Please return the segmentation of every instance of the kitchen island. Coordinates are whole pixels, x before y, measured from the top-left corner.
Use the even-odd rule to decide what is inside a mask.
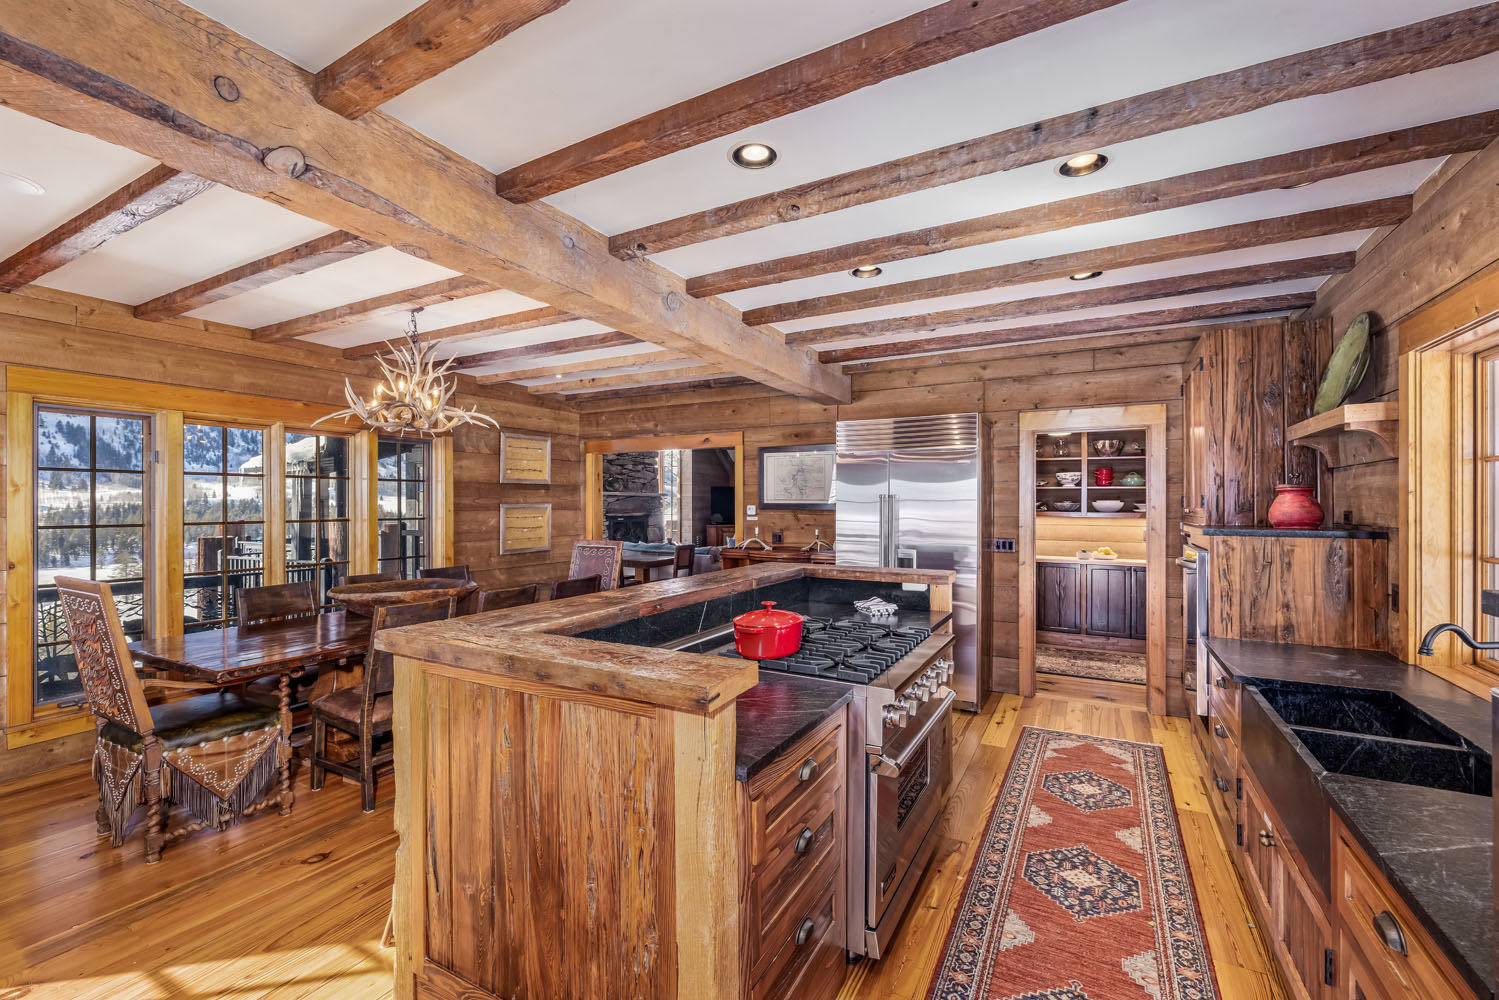
[[[400,836],[395,889],[397,997],[815,997],[833,994],[842,978],[850,893],[863,872],[850,873],[847,795],[851,758],[864,765],[864,739],[845,685],[762,673],[754,661],[661,648],[720,626],[766,599],[828,607],[884,591],[903,611],[950,628],[951,572],[764,564],[392,631],[380,643],[395,656],[396,826]],[[940,648],[940,633],[921,645],[922,652]]]

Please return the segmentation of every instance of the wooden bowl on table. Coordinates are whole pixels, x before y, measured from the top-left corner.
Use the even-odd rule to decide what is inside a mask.
[[[377,607],[426,603],[451,598],[461,601],[479,588],[474,581],[440,578],[385,581],[340,585],[329,589],[328,596],[355,613],[371,617]]]

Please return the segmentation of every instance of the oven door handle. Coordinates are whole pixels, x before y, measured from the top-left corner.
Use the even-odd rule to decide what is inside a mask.
[[[956,693],[949,690],[943,699],[937,711],[933,713],[920,730],[909,742],[905,749],[897,758],[893,759],[883,754],[871,755],[870,766],[871,772],[886,777],[899,777],[905,767],[922,746],[932,731],[950,711],[956,699]]]

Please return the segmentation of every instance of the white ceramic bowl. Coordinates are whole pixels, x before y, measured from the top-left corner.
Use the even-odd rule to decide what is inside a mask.
[[[1057,501],[1052,505],[1055,510],[1061,512],[1074,512],[1080,510],[1080,504],[1075,501]]]
[[[1058,485],[1065,486],[1078,486],[1081,480],[1082,472],[1058,472],[1054,474]]]
[[[1124,502],[1119,500],[1098,500],[1092,502],[1093,510],[1104,513],[1112,513],[1119,512],[1124,506]]]

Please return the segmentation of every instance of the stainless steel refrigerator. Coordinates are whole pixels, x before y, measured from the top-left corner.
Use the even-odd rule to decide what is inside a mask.
[[[836,441],[836,560],[841,564],[952,570],[957,573],[953,596],[953,625],[956,636],[956,671],[952,683],[960,707],[976,711],[988,684],[981,683],[979,606],[981,597],[982,421],[978,414],[947,415],[838,422]]]

